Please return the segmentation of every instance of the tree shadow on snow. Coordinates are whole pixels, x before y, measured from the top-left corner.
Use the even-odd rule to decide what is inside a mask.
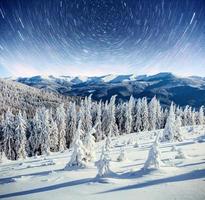
[[[197,179],[204,178],[205,176],[205,169],[201,169],[203,170],[198,170],[192,171],[188,173],[183,174],[170,177],[164,178],[153,180],[147,181],[143,183],[140,183],[123,187],[118,188],[102,192],[101,192],[97,194],[106,193],[121,191],[125,190],[138,189],[161,184],[173,182],[179,182],[184,181]],[[141,176],[140,174],[139,176]]]
[[[0,185],[2,184],[6,184],[10,183],[15,182],[15,179],[23,177],[34,176],[34,177],[37,176],[46,176],[53,172],[57,172],[64,171],[64,169],[58,169],[56,170],[51,170],[39,172],[32,173],[19,175],[10,177],[2,178],[0,178]]]
[[[92,181],[94,179],[90,178],[86,178],[86,179],[75,180],[68,182],[58,184],[54,185],[52,185],[44,187],[38,188],[27,190],[17,192],[6,194],[0,195],[0,199],[14,197],[26,195],[33,194],[37,193],[46,192],[59,189],[62,188],[78,185],[84,184]]]

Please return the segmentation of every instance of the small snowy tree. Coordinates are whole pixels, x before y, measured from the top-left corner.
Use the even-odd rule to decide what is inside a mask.
[[[165,128],[163,132],[162,141],[173,141],[175,138],[176,134],[175,119],[174,107],[173,102],[170,107],[169,115],[166,123]]]
[[[157,121],[157,101],[156,97],[153,97],[149,104],[149,121],[150,125],[149,129],[151,130],[155,130],[156,129]]]
[[[141,99],[138,99],[137,101],[136,108],[135,123],[135,128],[136,132],[140,132],[141,131],[142,123],[141,118],[142,120],[141,115]]]
[[[30,120],[29,130],[30,134],[29,139],[29,144],[30,150],[29,154],[32,156],[34,156],[38,154],[41,154],[40,150],[41,138],[42,129],[41,126],[42,125],[41,122],[41,116],[40,118],[41,113],[40,109],[37,109],[35,114],[32,120]]]
[[[77,127],[77,116],[76,107],[75,103],[72,103],[72,104],[69,111],[69,115],[68,128],[67,141],[68,139],[67,144],[67,146],[70,141],[71,141],[71,145],[74,138],[74,134],[76,133]]]
[[[40,146],[41,150],[41,154],[49,155],[50,153],[50,130],[49,117],[49,113],[47,109],[46,108],[42,108],[41,119],[41,144]]]
[[[83,134],[81,121],[80,120],[78,126],[72,146],[73,150],[73,152],[71,156],[71,158],[69,162],[66,166],[65,169],[71,167],[71,166],[84,167],[86,166],[86,153],[85,155],[86,150],[81,140],[81,138],[82,134]]]
[[[162,109],[159,101],[157,101],[156,110],[156,127],[157,129],[161,129],[162,127],[162,122],[163,110]]]
[[[117,161],[121,162],[122,161],[126,160],[126,156],[125,149],[123,148],[121,148],[120,154],[117,159]]]
[[[82,119],[81,117],[82,123],[82,128],[86,134],[88,132],[92,129],[92,122],[91,107],[92,109],[91,94],[89,97],[85,97],[85,98],[84,102],[83,99],[81,103]]]
[[[119,135],[118,128],[116,123],[115,112],[115,102],[116,96],[112,96],[108,107],[108,120],[107,135],[109,134],[111,138],[113,136],[117,136]]]
[[[19,112],[15,118],[15,127],[16,125],[14,138],[15,140],[15,147],[16,155],[16,159],[22,158],[26,158],[27,153],[26,152],[26,140],[27,142],[26,135],[26,122],[23,117],[20,111]]]
[[[86,162],[89,162],[94,160],[95,156],[95,137],[92,135],[95,133],[95,129],[94,127],[89,131],[91,132],[86,133],[86,135],[84,141],[84,146],[86,150]]]
[[[116,110],[116,120],[118,125],[119,133],[122,134],[125,132],[125,123],[126,107],[126,103],[122,103],[121,101],[121,103],[117,105]]]
[[[58,151],[58,128],[56,122],[56,120],[55,122],[52,115],[52,111],[50,109],[49,116],[49,124],[50,128],[49,126],[50,132],[50,147],[51,151],[55,152]]]
[[[161,160],[161,155],[160,151],[156,142],[155,141],[151,148],[149,152],[148,157],[144,165],[143,169],[145,170],[151,168],[156,169],[160,169],[160,166],[161,168],[164,164]]]
[[[66,134],[65,129],[66,131],[66,116],[64,106],[64,104],[62,104],[57,108],[56,113],[56,121],[58,129],[58,150],[61,151],[65,150],[66,148],[66,142],[65,138]]]
[[[106,151],[104,147],[102,149],[101,157],[100,155],[100,160],[96,162],[97,170],[98,168],[98,173],[96,177],[105,177],[109,176],[111,172],[110,167],[110,159],[107,151]]]
[[[126,134],[132,133],[130,132],[133,131],[133,112],[134,100],[132,96],[131,95],[129,102],[126,103],[126,107],[125,118],[125,128]]]
[[[15,149],[15,133],[15,129],[14,116],[10,110],[9,108],[6,113],[4,122],[2,132],[3,130],[3,142],[4,152],[7,158],[11,160],[16,160],[17,156]]]
[[[102,105],[101,100],[97,106],[97,114],[95,124],[97,125],[96,128],[95,137],[96,135],[96,141],[99,141],[103,139],[102,124],[102,119],[101,121],[102,115],[102,107],[101,103]]]
[[[178,141],[182,141],[183,139],[181,127],[182,126],[181,117],[179,116],[177,116],[177,118],[175,122],[175,130],[176,132],[175,133],[174,140]]]
[[[112,147],[111,135],[110,137],[111,133],[109,133],[105,140],[105,148],[108,153]]]
[[[141,107],[141,130],[143,131],[147,131],[149,129],[149,125],[148,112],[147,98],[145,96],[142,100]]]
[[[201,106],[199,111],[198,118],[198,123],[199,125],[203,125],[205,121],[204,112],[204,106]]]

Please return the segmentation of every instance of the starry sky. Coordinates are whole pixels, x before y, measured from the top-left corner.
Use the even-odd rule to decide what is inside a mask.
[[[160,72],[172,72],[179,75],[196,75],[205,76],[205,0],[0,0],[0,76],[22,76],[45,75],[84,75],[88,76],[110,74],[154,74]]]

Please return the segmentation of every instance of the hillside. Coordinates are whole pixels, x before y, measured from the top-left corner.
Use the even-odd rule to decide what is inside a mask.
[[[69,101],[76,100],[76,98],[66,97],[59,94],[41,90],[31,87],[27,86],[23,84],[14,82],[9,80],[0,79],[0,112],[7,110],[8,107],[11,107],[13,111],[16,110],[24,110],[28,112],[26,113],[32,113],[36,108],[44,106],[47,108],[55,108],[61,104],[62,103],[63,103],[67,104]]]
[[[204,180],[205,176],[205,156],[204,151],[205,147],[204,136],[204,127],[197,126],[193,127],[187,127],[183,129],[184,136],[185,140],[183,142],[167,143],[160,143],[159,146],[161,153],[162,160],[166,165],[157,170],[142,170],[150,148],[155,138],[155,131],[151,132],[144,132],[131,134],[112,139],[113,148],[109,151],[111,160],[110,166],[112,172],[109,177],[96,179],[97,170],[93,162],[89,164],[86,168],[71,168],[67,170],[63,170],[66,164],[70,160],[71,154],[70,149],[63,153],[54,153],[49,156],[41,156],[29,158],[25,160],[13,161],[6,161],[0,165],[0,198],[5,199],[51,199],[55,200],[72,199],[78,200],[79,199],[91,200],[100,199],[127,199],[131,200],[140,199],[152,200],[150,199],[167,200],[171,200],[175,199],[184,200],[191,199],[200,200],[205,199],[205,184]],[[117,160],[121,148],[124,148],[126,153],[126,160],[119,162]],[[99,159],[101,148],[104,142],[102,141],[95,146],[97,151],[96,160]],[[177,149],[181,149],[187,157],[177,159]],[[134,147],[135,140],[138,140],[139,147]],[[176,150],[172,150],[174,145]]]
[[[136,98],[141,98],[145,96],[150,100],[155,94],[163,105],[170,105],[171,101],[173,101],[178,105],[182,106],[189,105],[198,108],[205,103],[205,78],[199,77],[179,77],[174,75],[170,73],[161,73],[152,76],[148,76],[144,75],[140,76],[133,75],[110,75],[95,77],[78,77],[64,76],[56,77],[52,76],[44,77],[40,76],[20,78],[14,79],[18,82],[34,87],[48,91],[50,91],[65,95],[66,96],[87,96],[91,93],[94,100],[102,100],[104,101],[109,100],[112,95],[117,94],[117,101],[124,100],[128,100],[131,95]]]

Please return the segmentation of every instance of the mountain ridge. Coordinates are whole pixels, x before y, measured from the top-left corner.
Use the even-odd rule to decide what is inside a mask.
[[[128,100],[131,95],[136,98],[140,98],[146,96],[148,100],[155,96],[161,101],[164,106],[169,105],[173,101],[178,105],[182,106],[189,105],[197,108],[204,104],[205,100],[205,78],[197,76],[191,76],[183,77],[175,75],[169,72],[162,72],[157,74],[148,76],[149,75],[137,75],[133,74],[125,75],[116,75],[110,74],[102,76],[60,76],[56,77],[51,75],[46,77],[42,76],[24,77],[20,77],[13,80],[27,85],[41,89],[58,93],[67,96],[87,96],[91,94],[94,100],[100,100],[104,101],[109,100],[112,95],[117,95],[117,101],[123,101]]]

